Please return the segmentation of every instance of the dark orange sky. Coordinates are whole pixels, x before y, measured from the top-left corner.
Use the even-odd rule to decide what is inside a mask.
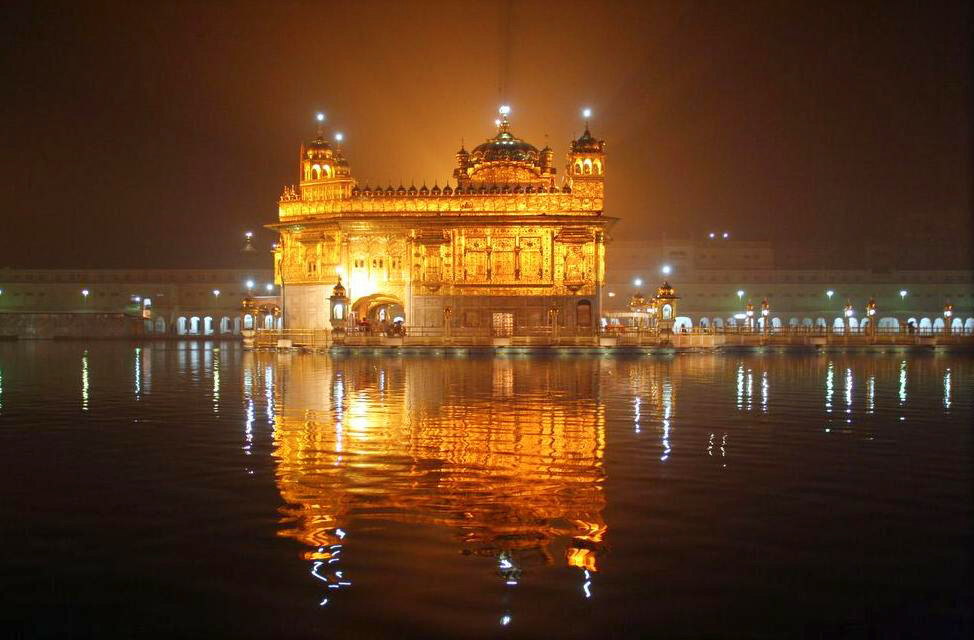
[[[580,107],[594,108],[593,132],[608,140],[607,214],[623,218],[614,235],[630,238],[730,229],[736,237],[847,243],[852,251],[866,236],[908,245],[918,236],[967,241],[971,235],[970,12],[967,3],[744,3],[454,3],[231,3],[3,4],[3,222],[0,266],[203,266],[233,263],[242,231],[273,221],[281,185],[295,182],[297,146],[313,131],[312,114],[323,109],[331,127],[343,131],[353,175],[362,182],[446,181],[461,137],[470,145],[490,135],[497,104],[510,102],[515,133],[541,147],[547,134],[560,159],[581,127]],[[268,247],[273,236],[263,231],[260,245]]]

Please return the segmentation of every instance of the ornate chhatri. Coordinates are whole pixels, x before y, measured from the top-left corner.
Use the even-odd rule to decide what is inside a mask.
[[[279,221],[269,226],[282,236],[275,250],[275,277],[283,288],[282,305],[288,329],[333,328],[328,299],[339,276],[347,289],[350,311],[343,320],[350,323],[393,321],[399,318],[414,327],[442,327],[446,317],[454,327],[489,327],[501,323],[515,328],[546,325],[553,314],[562,325],[595,332],[600,315],[604,272],[605,231],[616,220],[603,216],[605,143],[593,137],[586,122],[585,132],[571,143],[564,177],[559,180],[551,148],[540,149],[513,134],[507,107],[502,107],[495,135],[468,151],[462,147],[457,153],[452,185],[380,187],[356,183],[342,149],[340,135],[328,142],[320,125],[315,137],[301,148],[300,184],[285,188],[280,200]]]

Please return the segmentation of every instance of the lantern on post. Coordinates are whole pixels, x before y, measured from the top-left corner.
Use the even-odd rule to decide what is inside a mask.
[[[330,305],[330,317],[332,329],[335,335],[344,335],[348,316],[348,300],[345,289],[341,282],[341,278],[339,276],[337,283],[333,288],[333,292],[329,299]]]
[[[764,333],[768,333],[769,329],[769,303],[767,298],[763,298],[761,305],[761,313],[763,320],[763,329]]]
[[[854,310],[853,306],[848,298],[844,310],[844,315],[845,321],[844,330],[847,335],[850,331],[851,327],[851,320],[854,314]]]
[[[754,327],[754,308],[752,303],[750,300],[746,303],[745,310],[745,325],[747,329],[753,331]]]
[[[951,332],[951,326],[953,311],[953,305],[948,301],[945,305],[943,313],[944,319],[944,332],[949,335]]]

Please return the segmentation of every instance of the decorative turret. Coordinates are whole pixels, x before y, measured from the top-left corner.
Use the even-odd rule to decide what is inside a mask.
[[[469,166],[469,153],[465,148],[462,141],[461,146],[456,154],[457,166],[452,175],[459,180],[466,177]]]
[[[658,317],[657,325],[662,332],[671,332],[676,316],[676,308],[679,298],[676,294],[674,288],[665,280],[658,289],[654,298],[656,305]]]
[[[566,175],[566,184],[574,194],[585,197],[602,198],[604,194],[605,141],[594,137],[591,133],[589,127],[590,109],[586,109],[582,111],[585,118],[585,130],[579,138],[571,142]]]
[[[311,200],[343,198],[350,197],[354,182],[351,177],[349,165],[342,152],[341,144],[343,137],[341,133],[335,133],[335,147],[326,139],[324,129],[325,115],[319,112],[316,117],[317,122],[316,133],[312,140],[301,146],[300,170],[302,199]]]

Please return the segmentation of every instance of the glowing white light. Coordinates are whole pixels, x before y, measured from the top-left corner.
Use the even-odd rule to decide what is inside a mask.
[[[511,111],[511,107],[508,105],[501,105],[498,110],[501,115],[505,116],[509,115]]]
[[[907,290],[901,290],[900,289],[899,294],[901,298],[902,299],[906,297],[908,293]]]
[[[325,114],[321,112],[320,112],[316,114],[316,120],[319,122],[324,122],[325,118]]]
[[[723,232],[722,237],[724,239],[728,239],[729,237],[729,233],[727,232]]]
[[[708,235],[710,239],[714,239],[716,236],[717,235],[713,232],[710,232]]]
[[[661,270],[662,274],[667,275],[671,274],[672,268],[670,265],[662,265]]]
[[[81,292],[82,296],[87,297],[89,294],[89,290],[87,289],[83,289]]]
[[[584,108],[582,112],[582,114],[585,119],[589,119],[590,118],[592,114],[592,110],[589,108]]]
[[[507,615],[506,615],[502,617],[500,622],[502,626],[507,626],[511,621],[511,616]]]
[[[245,233],[245,237],[249,239],[253,237],[253,232],[249,231],[248,231],[246,232]]]
[[[266,285],[266,291],[271,292],[273,291],[274,285],[270,283],[269,283],[267,284]]]
[[[642,286],[643,282],[642,279],[637,277],[633,281],[634,286],[638,287]]]
[[[339,132],[335,134],[335,139],[337,142],[341,142],[343,139],[343,134]]]
[[[831,290],[827,290],[826,293],[827,297],[831,298],[834,294],[834,291],[830,289]]]
[[[218,297],[220,294],[220,290],[218,289],[214,289],[213,292],[212,292],[215,297]]]
[[[608,292],[608,297],[615,297],[616,294],[613,292]]]
[[[738,290],[737,293],[739,300],[742,298],[745,292],[742,290]]]
[[[255,283],[254,282],[253,280],[247,280],[245,284],[248,289],[252,289],[253,288]]]
[[[498,126],[498,128],[501,124],[501,120],[499,119],[495,119],[495,126]]]

